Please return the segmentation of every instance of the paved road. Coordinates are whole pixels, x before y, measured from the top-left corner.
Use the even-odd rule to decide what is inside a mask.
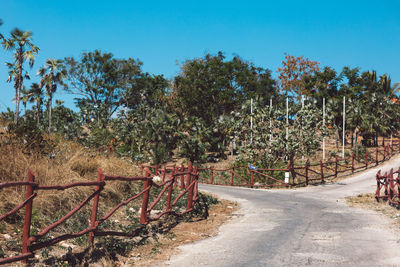
[[[334,184],[290,190],[255,190],[251,189],[201,185],[201,190],[216,194],[222,198],[237,201],[241,207],[233,219],[222,226],[218,235],[214,237],[181,247],[181,252],[162,265],[181,266],[330,266],[400,266],[400,236],[395,234],[390,227],[390,223],[386,219],[372,211],[350,208],[345,204],[344,197],[366,192],[374,192],[375,186],[375,175],[378,169],[374,168]],[[396,157],[379,168],[385,170],[400,166],[400,157]]]

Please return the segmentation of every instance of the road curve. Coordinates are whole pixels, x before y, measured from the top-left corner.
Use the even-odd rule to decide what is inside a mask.
[[[222,198],[237,201],[240,205],[240,209],[234,214],[234,218],[221,227],[217,236],[179,247],[182,251],[161,265],[166,266],[347,266],[400,266],[400,236],[394,233],[389,221],[373,211],[351,208],[345,204],[344,197],[362,193],[373,193],[376,185],[375,176],[378,169],[387,170],[400,167],[400,157],[396,156],[380,167],[368,170],[333,184],[290,190],[260,190],[204,185],[199,186],[201,190],[215,194]]]

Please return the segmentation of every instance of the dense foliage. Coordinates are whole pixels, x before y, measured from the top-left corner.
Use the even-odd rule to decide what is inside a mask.
[[[338,146],[342,137],[343,117],[343,101],[346,97],[346,141],[357,147],[361,135],[364,145],[376,145],[378,136],[386,137],[397,133],[400,119],[399,100],[396,94],[399,88],[398,84],[392,87],[389,75],[377,76],[376,72],[345,67],[340,73],[330,67],[321,68],[319,63],[304,57],[286,55],[278,72],[278,79],[273,79],[271,71],[235,56],[229,59],[221,52],[185,61],[181,66],[181,72],[169,81],[161,75],[153,75],[142,70],[142,62],[137,59],[117,59],[113,54],[100,51],[83,52],[79,58],[49,59],[39,70],[40,84],[32,83],[27,91],[23,82],[30,77],[24,65],[27,60],[31,67],[39,50],[33,43],[31,32],[15,29],[8,37],[1,33],[2,46],[13,53],[13,61],[7,64],[9,71],[8,81],[14,81],[16,110],[4,112],[1,116],[9,121],[10,129],[18,132],[21,136],[46,134],[59,135],[66,139],[78,141],[88,147],[130,158],[135,161],[165,162],[175,157],[183,157],[191,161],[202,162],[226,158],[229,153],[236,153],[237,164],[242,163],[270,167],[293,162],[295,158],[310,157],[319,149],[322,136],[329,135],[336,136]],[[76,109],[68,109],[59,98],[53,108],[54,94],[60,88],[75,96]],[[323,98],[326,102],[325,126],[322,123],[322,108]],[[23,120],[18,120],[21,100],[24,108]],[[289,105],[289,116],[286,116],[286,98]]]

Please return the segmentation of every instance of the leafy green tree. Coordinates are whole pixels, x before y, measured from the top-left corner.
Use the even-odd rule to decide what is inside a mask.
[[[210,133],[210,129],[204,126],[204,122],[200,119],[196,117],[188,117],[184,122],[181,128],[182,136],[179,142],[179,155],[185,158],[191,162],[204,162],[206,159],[206,152],[210,145],[207,140]]]
[[[14,119],[14,123],[18,123],[19,111],[19,105],[22,91],[23,83],[24,78],[29,79],[29,76],[27,72],[23,73],[24,71],[24,65],[25,61],[29,61],[29,66],[32,67],[34,63],[34,57],[38,54],[39,48],[32,43],[32,33],[29,31],[22,31],[18,29],[14,29],[11,33],[11,37],[7,39],[3,37],[2,46],[7,51],[14,51],[13,57],[14,61],[11,63],[7,62],[6,64],[9,69],[9,76],[7,81],[10,82],[14,79],[15,97],[15,101],[16,103],[15,108]]]
[[[248,109],[249,103],[243,105],[244,112],[237,113],[233,114],[233,121],[236,128],[235,142],[239,145],[239,154],[238,161],[251,163],[260,167],[269,168],[273,167],[282,162],[289,162],[293,167],[295,159],[299,159],[303,156],[308,157],[312,155],[319,149],[321,140],[324,133],[322,127],[321,118],[314,101],[305,101],[304,107],[291,101],[291,108],[289,124],[286,123],[286,110],[280,109],[266,109],[261,105],[257,105],[253,114],[253,129],[246,127],[249,123],[249,116],[244,114],[249,114],[244,110]],[[253,135],[252,143],[248,140],[251,131]],[[295,178],[295,174],[292,170],[292,177]],[[287,126],[288,132],[285,131]]]
[[[62,136],[67,139],[72,140],[77,140],[82,134],[82,129],[80,124],[79,115],[72,110],[64,106],[64,102],[56,99],[56,104],[53,110],[52,114],[52,118],[53,122],[52,127],[56,133]],[[46,118],[49,119],[51,118]]]
[[[76,101],[77,105],[80,109],[82,118],[85,122],[96,122],[98,127],[104,127],[115,112],[119,108],[123,102],[123,95],[129,87],[130,88],[135,77],[141,73],[141,68],[142,63],[133,59],[114,59],[112,53],[104,53],[96,49],[94,52],[84,52],[78,62],[72,57],[64,58],[64,67],[67,72],[67,82],[66,90],[71,93],[77,96]]]
[[[224,156],[224,151],[227,144],[226,135],[227,130],[224,123],[219,123],[220,119],[228,115],[234,110],[240,107],[243,101],[253,98],[266,102],[272,97],[277,98],[278,93],[276,89],[275,82],[270,75],[270,71],[256,67],[252,63],[246,62],[236,55],[232,60],[227,61],[221,51],[216,55],[206,54],[204,57],[186,61],[181,67],[181,73],[174,80],[171,94],[176,112],[182,114],[185,118],[198,117],[210,131],[207,142],[210,144],[210,151],[217,152],[220,156]]]

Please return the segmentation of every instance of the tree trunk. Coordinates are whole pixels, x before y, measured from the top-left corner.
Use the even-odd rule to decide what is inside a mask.
[[[51,129],[52,113],[52,93],[50,93],[49,98],[49,125],[48,132],[49,134],[51,133]]]
[[[294,167],[294,155],[290,155],[289,158],[290,167],[290,171],[292,179],[292,184],[295,184],[297,181],[296,174],[293,167]]]
[[[23,53],[22,46],[20,45],[18,50],[18,62],[19,64],[18,71],[16,79],[17,79],[16,93],[15,98],[16,96],[15,102],[16,100],[14,119],[14,123],[16,124],[18,123],[19,113],[19,109],[20,95],[22,88],[23,80],[22,71],[23,57]]]
[[[27,103],[25,102],[23,102],[24,110],[24,122],[26,122],[26,107]]]
[[[352,131],[351,136],[351,146],[353,149],[354,145],[354,137],[355,131]]]
[[[40,125],[41,109],[41,101],[39,101],[41,100],[37,101],[36,108],[37,106],[37,111],[36,115],[37,119],[37,124],[38,128]]]
[[[340,139],[339,131],[340,130],[336,129],[336,147],[338,150],[339,146],[339,137]]]
[[[14,119],[14,123],[17,124],[18,120],[18,113],[19,107],[17,103],[18,103],[18,84],[16,88],[15,86],[15,106]]]

